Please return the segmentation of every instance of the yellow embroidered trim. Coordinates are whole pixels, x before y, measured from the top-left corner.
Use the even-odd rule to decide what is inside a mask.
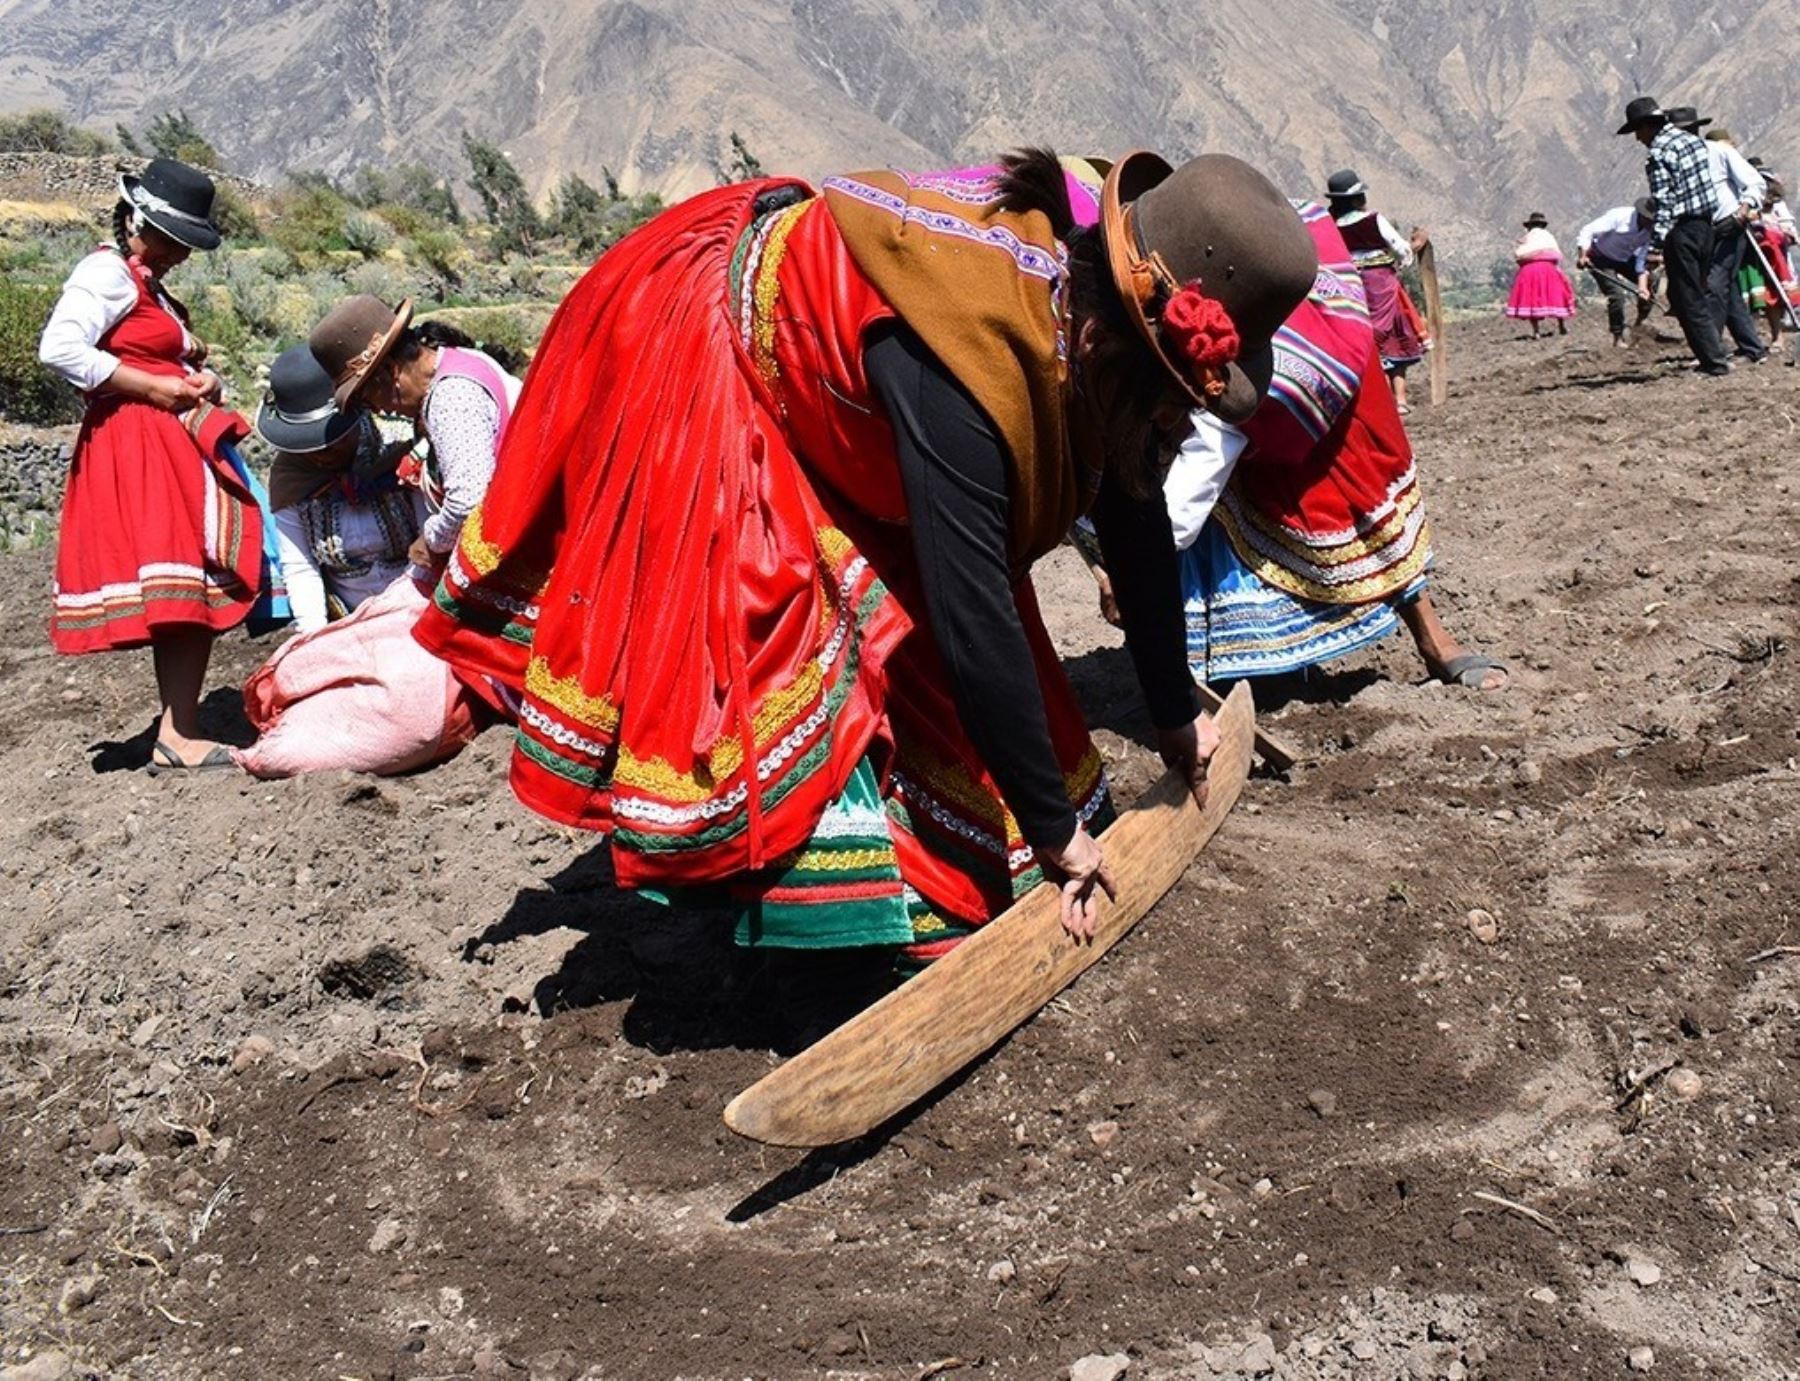
[[[914,753],[905,756],[899,764],[902,772],[916,781],[934,796],[953,805],[966,815],[986,825],[997,834],[1003,834],[1010,849],[1025,842],[1016,820],[997,793],[981,786],[968,771],[959,765],[933,756],[928,758]],[[1099,785],[1102,773],[1102,761],[1096,749],[1090,746],[1083,754],[1072,771],[1064,774],[1065,792],[1078,808],[1085,805]]]
[[[752,330],[753,352],[757,369],[767,383],[773,385],[779,376],[774,352],[776,325],[774,310],[780,291],[778,272],[785,253],[787,240],[799,218],[813,203],[809,200],[797,204],[778,214],[767,235],[757,269],[753,297],[753,323]]]
[[[834,527],[826,526],[817,530],[817,544],[821,552],[832,566],[840,567],[855,554],[855,548],[850,538],[840,530]]]
[[[1247,505],[1225,504],[1219,505],[1219,511],[1231,518],[1244,518],[1266,536],[1307,564],[1324,570],[1355,562],[1377,554],[1403,535],[1407,521],[1422,502],[1422,493],[1415,483],[1395,498],[1393,511],[1368,531],[1328,547],[1313,546],[1300,541],[1276,524],[1265,522]]]
[[[1238,555],[1259,578],[1284,592],[1325,604],[1362,604],[1397,594],[1411,584],[1428,566],[1431,549],[1429,523],[1421,521],[1416,540],[1405,558],[1369,577],[1347,583],[1323,584],[1306,578],[1258,550],[1246,537],[1236,515],[1223,503],[1215,509]],[[1387,543],[1373,543],[1363,555],[1374,555],[1403,533],[1393,533]],[[1259,524],[1257,531],[1268,535],[1268,529]]]
[[[501,563],[504,553],[499,545],[486,540],[482,534],[482,505],[477,505],[470,513],[463,526],[460,544],[464,563],[473,574],[484,577],[492,573]]]
[[[880,847],[852,851],[810,850],[802,853],[787,867],[795,869],[819,872],[856,870],[892,864],[896,857],[894,849]]]
[[[716,777],[706,764],[697,764],[693,773],[680,773],[661,758],[639,759],[620,747],[612,779],[615,789],[623,785],[673,803],[694,804],[707,800],[715,794],[714,784]]]
[[[534,655],[528,663],[525,680],[526,691],[535,698],[554,707],[566,717],[582,725],[607,734],[615,734],[619,723],[619,711],[608,694],[594,696],[587,693],[575,677],[559,678],[554,675],[543,657]]]

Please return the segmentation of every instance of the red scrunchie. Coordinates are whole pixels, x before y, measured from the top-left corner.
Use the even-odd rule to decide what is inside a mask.
[[[1203,293],[1201,281],[1197,279],[1186,284],[1170,298],[1161,315],[1162,332],[1169,345],[1198,371],[1217,369],[1235,360],[1240,352],[1240,337],[1223,303]]]

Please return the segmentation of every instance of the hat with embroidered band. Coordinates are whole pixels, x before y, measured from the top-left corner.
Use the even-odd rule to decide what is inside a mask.
[[[1342,199],[1366,194],[1368,188],[1355,170],[1344,169],[1333,173],[1327,179],[1327,198],[1331,200]]]
[[[407,298],[395,309],[374,296],[358,294],[341,301],[314,328],[307,339],[311,351],[333,380],[334,398],[339,407],[345,407],[367,381],[373,370],[386,356],[412,319],[412,300]]]
[[[1626,107],[1625,120],[1615,133],[1619,135],[1633,134],[1640,126],[1653,122],[1666,122],[1667,115],[1660,106],[1656,98],[1648,96],[1639,96],[1631,100]]]
[[[1266,393],[1273,370],[1272,335],[1313,288],[1319,263],[1312,239],[1290,202],[1251,166],[1226,155],[1201,155],[1174,169],[1156,154],[1141,150],[1127,154],[1110,168],[1102,192],[1102,232],[1112,276],[1138,333],[1193,402],[1234,423],[1250,417]]]
[[[156,158],[147,165],[141,175],[123,174],[119,180],[120,194],[152,228],[192,250],[209,251],[218,247],[223,236],[211,220],[215,193],[214,182],[204,173],[174,159]]]
[[[270,366],[268,390],[258,409],[254,424],[257,434],[277,451],[293,454],[307,454],[324,450],[355,428],[360,418],[360,408],[340,409],[335,400],[333,379],[305,343],[286,350]]]

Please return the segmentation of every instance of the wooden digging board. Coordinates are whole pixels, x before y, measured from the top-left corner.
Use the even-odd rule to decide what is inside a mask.
[[[1196,807],[1181,775],[1169,771],[1100,837],[1119,889],[1116,903],[1103,902],[1097,934],[1091,944],[1077,944],[1060,927],[1059,889],[1046,882],[912,979],[740,1093],[724,1110],[726,1125],[746,1137],[779,1146],[828,1146],[865,1135],[918,1100],[1006,1037],[1094,963],[1167,893],[1222,824],[1241,793],[1250,768],[1256,727],[1249,685],[1240,682],[1217,717],[1222,741],[1211,762],[1206,807]]]

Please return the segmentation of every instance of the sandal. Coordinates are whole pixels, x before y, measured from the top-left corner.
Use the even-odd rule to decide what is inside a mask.
[[[1510,680],[1510,672],[1506,665],[1493,657],[1478,653],[1465,653],[1448,661],[1436,678],[1443,684],[1481,690],[1488,671],[1500,671],[1508,680],[1493,690],[1503,689]]]
[[[233,768],[235,764],[230,748],[216,743],[199,762],[191,763],[184,760],[170,747],[159,740],[154,744],[151,760],[146,769],[149,775],[205,773]]]

